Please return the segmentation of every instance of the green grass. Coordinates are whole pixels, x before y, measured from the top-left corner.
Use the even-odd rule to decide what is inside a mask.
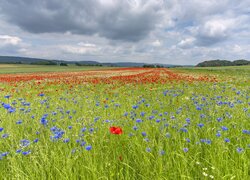
[[[209,75],[221,76],[236,77],[243,77],[241,76],[248,77],[249,79],[250,73],[250,67],[249,65],[247,66],[233,66],[215,67],[190,67],[174,68],[177,70],[181,72],[191,73],[195,73],[200,74],[198,73]]]
[[[8,152],[8,156],[2,156],[0,162],[0,179],[134,179],[228,179],[236,179],[247,180],[250,176],[250,141],[249,134],[243,134],[243,130],[250,130],[249,93],[249,86],[243,71],[239,71],[234,81],[221,81],[217,83],[203,82],[188,83],[184,82],[175,82],[164,84],[128,84],[124,85],[116,83],[112,84],[51,84],[48,80],[39,85],[35,82],[15,83],[16,87],[10,84],[0,83],[1,90],[0,103],[12,104],[16,111],[10,114],[4,107],[0,105],[0,127],[5,128],[0,134],[0,154]],[[51,129],[54,125],[65,132],[62,137],[56,141],[50,140],[53,135]],[[109,126],[120,126],[123,130],[123,135],[110,134]],[[30,140],[29,146],[21,146],[20,141],[24,139]],[[41,124],[41,118],[46,114],[47,125]],[[84,148],[90,144],[92,148],[89,152]],[[188,69],[182,72],[189,73],[198,73]],[[213,71],[213,75],[220,76],[220,71]],[[199,74],[207,74],[207,70],[200,70]],[[40,92],[44,92],[44,97],[37,96]],[[29,150],[32,152],[27,155],[21,154]],[[69,137],[68,144],[62,141]],[[237,152],[237,148],[243,148],[242,152]],[[22,120],[22,124],[16,124],[18,120]],[[3,138],[3,134],[8,134],[8,138]],[[16,153],[17,149],[22,149],[21,153]],[[37,143],[33,142],[36,138],[40,139]],[[9,99],[3,96],[11,94]],[[188,148],[188,152],[184,152],[183,148]],[[227,144],[225,138],[231,139]],[[200,128],[197,124],[205,124]],[[135,121],[141,119],[141,124]],[[222,118],[221,123],[216,119]],[[230,68],[226,74],[230,75]],[[148,134],[143,137],[142,132]],[[86,145],[80,146],[83,141]],[[228,130],[221,129],[226,126]],[[135,125],[138,130],[133,130]],[[150,147],[150,153],[146,149]],[[198,106],[202,110],[197,110]],[[144,117],[140,114],[144,112]],[[67,128],[72,125],[72,129]],[[128,115],[124,116],[127,111]],[[86,130],[82,131],[85,126]]]
[[[45,72],[65,72],[84,71],[88,70],[105,69],[110,69],[114,67],[108,67],[90,66],[77,66],[73,65],[65,66],[44,65],[28,65],[20,64],[22,65],[16,64],[0,64],[0,74],[4,74],[8,73],[9,74],[22,73],[26,73]]]

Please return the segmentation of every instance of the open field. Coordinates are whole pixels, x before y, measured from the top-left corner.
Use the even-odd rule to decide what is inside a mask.
[[[17,73],[26,73],[45,72],[60,72],[79,71],[92,70],[99,69],[113,69],[110,67],[106,67],[88,66],[78,66],[72,65],[64,66],[46,65],[34,65],[16,64],[0,64],[0,74],[5,74],[12,73],[10,74]]]
[[[226,66],[222,67],[191,67],[175,68],[177,69],[184,72],[195,73],[200,73],[208,75],[210,74],[220,76],[222,75],[228,77],[236,76],[234,77],[240,76],[244,76],[249,78],[250,74],[250,66]]]
[[[36,73],[30,69],[26,74],[24,68],[15,74],[0,74],[0,179],[137,179],[236,179],[247,180],[250,176],[250,85],[249,77],[250,73],[248,67],[233,67],[220,69],[214,68],[202,69],[185,68],[168,69],[130,68],[102,69],[76,72],[58,67],[57,71],[64,72],[44,72]],[[17,68],[8,72],[5,66],[1,72],[10,73],[14,73]]]

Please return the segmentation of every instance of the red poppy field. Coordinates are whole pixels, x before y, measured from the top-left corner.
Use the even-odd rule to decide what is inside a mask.
[[[10,74],[0,74],[0,179],[248,179],[250,175],[250,115],[249,108],[250,104],[249,69],[240,72],[236,75],[230,74],[231,70],[209,72],[205,69],[198,72],[194,70],[158,68],[118,68],[114,69],[102,69],[72,72],[45,72]]]

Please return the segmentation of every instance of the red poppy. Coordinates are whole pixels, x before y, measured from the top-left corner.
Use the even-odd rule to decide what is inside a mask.
[[[110,133],[115,134],[122,134],[122,129],[119,127],[117,127],[113,126],[115,127],[110,127]]]

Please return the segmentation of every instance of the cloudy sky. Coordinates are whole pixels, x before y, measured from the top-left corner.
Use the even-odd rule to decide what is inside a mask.
[[[134,62],[162,63],[171,64],[196,64],[204,60],[215,59],[226,59],[230,60],[239,59],[250,59],[250,0],[131,0],[14,0],[0,0],[0,55],[21,56],[53,59],[74,60],[96,60],[102,62],[115,62],[113,61],[125,62],[129,61]]]

